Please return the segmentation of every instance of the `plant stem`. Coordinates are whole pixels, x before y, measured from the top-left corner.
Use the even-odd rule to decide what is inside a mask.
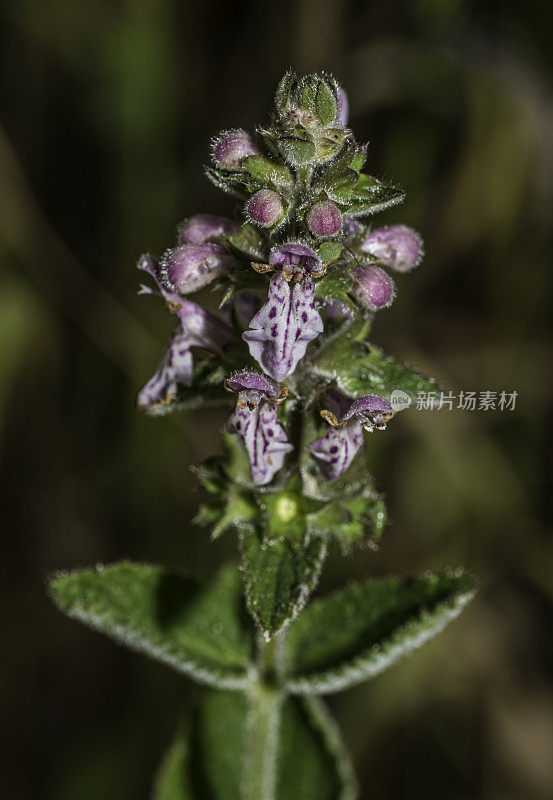
[[[280,653],[283,642],[283,633],[266,643],[260,636],[258,646],[258,671],[256,677],[252,679],[247,693],[249,706],[247,725],[247,739],[243,778],[243,800],[274,800],[276,793],[277,761],[280,709],[284,694],[280,686],[282,669],[280,663]]]

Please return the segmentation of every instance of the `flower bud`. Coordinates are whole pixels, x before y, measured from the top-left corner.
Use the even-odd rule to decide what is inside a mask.
[[[360,265],[351,272],[354,281],[352,289],[352,293],[356,300],[366,309],[373,312],[386,307],[390,306],[395,296],[395,286],[394,282],[383,269],[375,266]]]
[[[161,261],[161,274],[163,283],[183,295],[195,292],[207,285],[217,278],[225,274],[235,265],[236,261],[225,248],[217,244],[209,243],[205,244],[183,244],[173,249],[167,250]]]
[[[346,93],[342,87],[338,85],[337,90],[337,104],[338,108],[335,120],[336,125],[345,127],[347,124],[349,116],[349,101]]]
[[[234,129],[224,132],[215,140],[213,150],[213,157],[217,167],[229,170],[239,170],[245,158],[260,153],[252,136],[246,131],[242,129]]]
[[[344,217],[342,222],[342,226],[343,240],[348,241],[357,238],[361,233],[365,227],[354,217]]]
[[[341,231],[342,220],[339,208],[332,202],[327,200],[317,202],[311,206],[307,215],[307,224],[312,234],[320,239],[337,235]]]
[[[366,237],[360,249],[373,256],[381,263],[398,272],[405,273],[410,271],[416,267],[422,259],[424,252],[422,239],[416,231],[404,225],[398,224],[372,230]]]
[[[178,227],[178,233],[177,238],[178,244],[202,244],[208,242],[218,242],[222,243],[230,234],[235,233],[239,230],[239,226],[231,220],[218,216],[207,214],[197,214],[182,222]]]
[[[281,198],[278,193],[270,189],[261,189],[254,194],[247,203],[246,210],[247,214],[252,222],[264,227],[270,227],[274,225],[283,217],[284,211],[284,205]]]

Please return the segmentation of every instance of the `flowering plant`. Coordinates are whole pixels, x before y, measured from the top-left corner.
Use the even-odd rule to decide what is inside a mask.
[[[213,143],[213,165],[205,169],[211,181],[238,200],[237,221],[199,213],[179,225],[176,244],[159,258],[144,254],[137,265],[151,280],[140,291],[160,296],[177,323],[156,373],[138,393],[137,406],[151,416],[221,404],[230,406],[222,452],[196,469],[207,496],[196,518],[216,537],[229,530],[239,535],[240,569],[228,564],[207,587],[158,566],[124,563],[54,577],[50,587],[55,600],[66,613],[210,687],[188,729],[180,731],[159,772],[154,800],[197,798],[262,800],[354,798],[355,780],[339,735],[318,697],[373,677],[443,628],[473,595],[470,578],[460,572],[365,581],[307,604],[323,567],[329,540],[334,539],[345,553],[357,545],[375,549],[387,521],[384,503],[368,471],[368,434],[385,429],[399,409],[393,392],[412,398],[436,385],[388,356],[367,340],[375,313],[391,305],[396,291],[391,273],[407,273],[418,265],[424,253],[419,235],[403,224],[371,229],[362,220],[403,200],[402,191],[362,172],[367,147],[357,143],[348,125],[347,95],[330,75],[309,75],[300,79],[290,72],[279,83],[272,122],[251,134],[241,129],[222,132]],[[219,294],[219,315],[210,313],[188,297],[209,285]]]

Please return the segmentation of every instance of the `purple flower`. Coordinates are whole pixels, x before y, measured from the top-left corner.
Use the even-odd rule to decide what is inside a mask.
[[[321,259],[308,247],[298,242],[288,242],[272,251],[269,257],[269,264],[275,268],[282,268],[290,277],[297,273],[311,274],[319,272],[321,268]]]
[[[270,378],[262,374],[244,369],[225,380],[225,385],[228,391],[238,394],[237,405],[241,408],[248,407],[251,411],[258,405],[263,398],[268,399],[277,404],[281,402],[286,398],[288,391],[286,387],[281,391],[278,383]]]
[[[192,385],[193,367],[193,359],[188,335],[178,329],[173,334],[164,353],[161,363],[153,376],[138,393],[137,400],[137,405],[141,410],[167,404],[173,399],[177,392],[177,384],[188,386]]]
[[[177,384],[191,386],[193,378],[193,357],[190,348],[196,346],[218,353],[234,336],[233,331],[220,320],[213,316],[191,301],[181,300],[178,314],[181,326],[172,336],[166,349],[161,362],[155,374],[140,391],[137,398],[137,406],[143,409],[168,404],[177,393]]]
[[[368,310],[374,312],[390,306],[396,296],[395,284],[392,278],[382,269],[378,267],[370,265],[359,265],[352,270],[351,274],[354,281],[352,289],[352,294],[361,305]]]
[[[373,230],[368,233],[361,246],[361,250],[373,256],[381,263],[398,272],[404,273],[413,270],[420,262],[424,254],[422,239],[418,233],[405,225],[397,224]]]
[[[185,299],[177,293],[166,288],[159,264],[151,256],[147,254],[140,257],[137,267],[151,274],[158,286],[158,292],[142,284],[141,293],[152,294],[159,293],[168,305],[169,309],[179,317],[181,329],[173,335],[156,374],[142,389],[137,400],[139,407],[144,408],[167,403],[176,392],[176,382],[189,386],[192,382],[193,359],[189,348],[197,346],[218,354],[235,336],[233,330],[221,320],[206,311],[194,302]]]
[[[374,428],[384,429],[389,416],[392,412],[392,406],[385,400],[375,395],[368,395],[354,400],[346,397],[335,390],[331,390],[326,394],[325,401],[328,408],[320,412],[322,417],[332,426],[327,433],[310,444],[309,450],[319,462],[322,473],[327,480],[333,481],[340,477],[347,469],[363,443],[363,429],[373,432]]]
[[[234,221],[221,217],[208,214],[196,214],[181,223],[178,227],[178,234],[177,238],[178,244],[203,244],[207,242],[218,243],[224,243],[228,236],[238,231],[239,227]]]
[[[165,252],[160,263],[160,274],[165,286],[181,295],[193,293],[206,286],[217,278],[228,273],[230,269],[236,265],[236,259],[221,245],[213,243],[203,244],[183,244]]]
[[[323,238],[335,236],[340,232],[342,225],[342,218],[340,210],[332,201],[326,200],[322,200],[311,206],[307,215],[307,224],[312,234],[319,238]]]
[[[278,384],[266,377],[257,373],[245,370],[227,379],[226,384],[228,389],[238,394],[237,405],[227,424],[227,430],[242,437],[249,460],[252,480],[255,485],[264,485],[270,482],[275,474],[283,467],[285,457],[293,448],[278,420],[277,406],[286,396],[287,390],[280,393]]]
[[[257,224],[264,227],[270,227],[274,225],[283,217],[284,211],[284,205],[279,194],[273,190],[265,188],[258,191],[251,197],[246,206],[246,213],[253,223]]]
[[[306,275],[290,285],[281,270],[271,277],[267,301],[250,323],[250,330],[243,333],[243,338],[248,344],[251,355],[259,364],[265,373],[280,382],[293,373],[298,362],[305,354],[308,343],[317,337],[323,330],[323,324],[314,302],[314,280]]]
[[[213,147],[213,156],[216,166],[225,169],[235,171],[240,169],[244,160],[248,157],[259,153],[258,148],[252,136],[246,131],[242,129],[232,129],[221,133],[214,142]]]

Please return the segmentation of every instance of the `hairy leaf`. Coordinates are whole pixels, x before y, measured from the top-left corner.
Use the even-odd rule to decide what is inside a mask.
[[[356,684],[381,672],[440,632],[447,624],[457,616],[474,594],[473,583],[468,576],[456,573],[405,578],[388,578],[353,584],[340,591],[312,603],[290,629],[286,642],[289,665],[288,689],[294,693],[317,694],[332,693]]]
[[[370,394],[374,394],[389,400],[394,390],[402,390],[414,400],[420,392],[435,392],[437,388],[435,381],[426,377],[389,357],[385,356],[379,348],[359,340],[350,334],[349,330],[333,340],[317,357],[314,368],[319,375],[335,380],[339,389],[351,397],[358,397]]]
[[[249,635],[244,624],[240,578],[235,565],[226,566],[211,585],[200,589],[195,581],[158,566],[122,562],[115,565],[55,576],[50,583],[51,595],[56,603],[66,614],[107,635],[116,641],[166,664],[200,682],[215,686],[239,688],[245,685],[251,646]]]
[[[265,541],[258,531],[253,529],[245,529],[240,532],[240,539],[243,563],[242,564],[248,608],[267,640],[298,615],[305,605],[311,592],[317,583],[326,553],[326,545],[322,539],[314,537],[304,545],[287,540]]]
[[[254,226],[250,224],[245,224],[235,233],[230,235],[228,239],[231,246],[239,255],[251,260],[259,261],[265,257],[267,246],[266,240]]]

